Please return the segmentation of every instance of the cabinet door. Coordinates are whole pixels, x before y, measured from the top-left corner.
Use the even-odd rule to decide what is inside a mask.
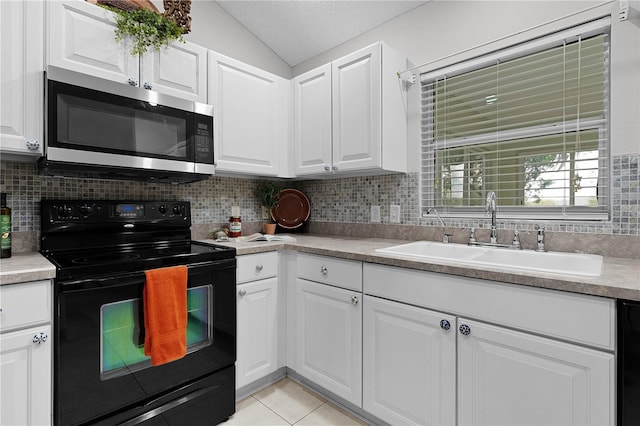
[[[0,382],[2,399],[0,397],[0,425],[50,425],[52,421],[51,368],[52,361],[51,356],[52,343],[50,325],[33,328],[0,335]],[[42,343],[34,343],[33,338],[41,333],[48,336],[46,341]]]
[[[379,43],[341,58],[332,63],[333,125],[333,166],[337,168],[338,172],[365,168],[380,167],[381,143],[381,48]]]
[[[362,403],[362,327],[362,312],[360,306],[361,293],[303,280],[297,278],[296,329],[296,352],[298,373],[338,396],[360,407]]]
[[[151,51],[143,55],[141,63],[141,86],[158,92],[193,101],[207,103],[207,49],[192,43],[173,42],[169,46],[158,51]]]
[[[216,133],[215,144],[216,172],[247,173],[257,175],[278,176],[278,157],[287,155],[280,149],[282,142],[288,139],[286,124],[288,83],[285,79],[215,52],[209,51],[209,103],[215,105],[214,124]]]
[[[456,405],[455,375],[456,363],[456,344],[455,317],[411,306],[365,295],[363,309],[363,407],[366,411],[391,424],[416,425],[455,425]]]
[[[238,286],[237,305],[237,376],[236,387],[240,388],[277,370],[278,328],[278,278],[271,278],[245,284]]]
[[[138,83],[139,77],[139,65],[138,56],[132,56],[126,40],[117,44],[114,39],[114,33],[116,26],[113,13],[101,7],[78,0],[69,0],[64,2],[60,1],[48,2],[49,14],[48,64],[125,84],[129,84],[129,78]]]
[[[36,159],[42,155],[43,135],[43,93],[44,65],[43,61],[44,39],[43,31],[44,21],[44,7],[41,1],[0,1],[0,26],[2,30],[2,37],[0,45],[0,82],[1,86],[0,103],[0,148],[4,159],[10,159],[17,154],[17,159]]]
[[[615,412],[614,395],[614,358],[612,354],[459,318],[459,325],[468,327],[466,336],[458,332],[458,418],[461,425],[613,425]]]
[[[297,77],[293,80],[294,102],[294,139],[295,161],[295,175],[317,174],[331,171],[332,161],[331,84],[331,64],[327,64]]]

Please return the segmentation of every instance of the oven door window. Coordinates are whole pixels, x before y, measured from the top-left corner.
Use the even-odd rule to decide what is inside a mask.
[[[134,372],[151,366],[150,358],[144,354],[144,321],[142,313],[141,299],[137,298],[102,305],[100,317],[101,323],[101,334],[100,367],[101,379],[105,380]],[[211,344],[213,340],[212,329],[212,285],[206,285],[187,289],[187,353],[191,353]]]

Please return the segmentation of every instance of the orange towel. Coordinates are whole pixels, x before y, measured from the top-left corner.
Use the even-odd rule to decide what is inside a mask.
[[[145,335],[145,355],[150,356],[152,365],[161,365],[184,357],[186,353],[187,301],[187,280],[188,270],[186,266],[176,266],[145,271],[146,279],[143,291],[143,304]]]

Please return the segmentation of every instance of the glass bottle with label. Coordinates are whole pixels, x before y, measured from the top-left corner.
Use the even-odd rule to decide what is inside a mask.
[[[11,233],[12,229],[11,218],[11,209],[7,207],[6,198],[6,193],[0,193],[0,234],[1,238],[0,243],[0,258],[11,258]]]
[[[243,234],[241,233],[242,229],[241,218],[238,216],[233,216],[230,218],[229,227],[229,237],[239,237]]]

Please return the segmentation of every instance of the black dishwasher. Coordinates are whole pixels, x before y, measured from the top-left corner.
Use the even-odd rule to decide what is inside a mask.
[[[618,331],[617,336],[617,352],[618,356],[617,375],[618,426],[631,426],[640,425],[640,302],[617,300]]]

